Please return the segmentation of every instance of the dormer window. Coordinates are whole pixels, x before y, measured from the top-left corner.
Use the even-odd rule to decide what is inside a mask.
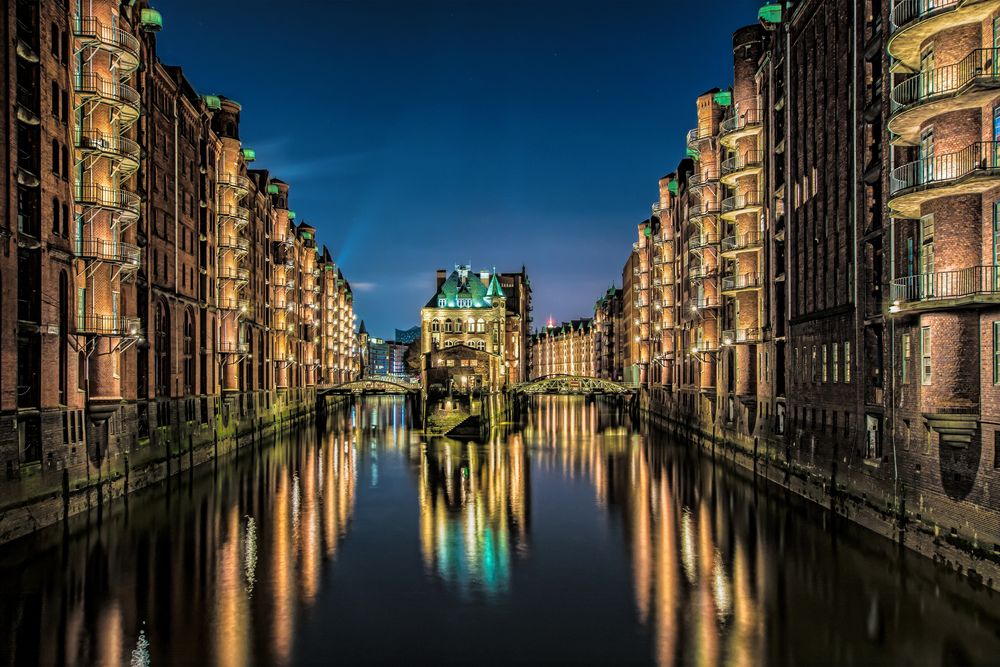
[[[446,307],[446,299],[444,298],[439,298],[438,303],[438,308],[442,308]]]

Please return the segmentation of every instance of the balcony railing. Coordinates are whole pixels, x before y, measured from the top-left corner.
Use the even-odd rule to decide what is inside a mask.
[[[230,297],[220,297],[217,302],[218,308],[222,310],[237,311],[244,314],[248,314],[250,311],[250,303],[248,299],[228,296]]]
[[[93,129],[79,129],[76,134],[75,141],[77,149],[86,154],[94,154],[128,162],[129,171],[133,171],[138,168],[141,155],[140,146],[135,141],[118,135],[106,133]]]
[[[756,191],[752,191],[741,195],[734,195],[723,200],[721,210],[722,214],[737,214],[752,209],[760,207],[763,201],[763,193]]]
[[[718,308],[720,304],[718,297],[712,296],[705,296],[693,298],[688,302],[688,309],[694,311],[704,309]]]
[[[216,352],[224,354],[247,354],[249,350],[249,346],[246,342],[230,341],[218,341],[216,345]]]
[[[715,352],[719,350],[719,345],[716,341],[708,339],[703,339],[695,342],[690,351],[695,354]]]
[[[1000,48],[983,48],[973,50],[970,54],[957,63],[922,71],[894,87],[892,93],[892,109],[893,113],[912,105],[928,101],[939,97],[953,94],[974,83],[987,83],[992,86],[997,84],[1000,79]]]
[[[718,234],[705,232],[707,233],[696,234],[691,237],[689,241],[689,247],[691,250],[695,250],[718,244],[719,242],[719,238]]]
[[[242,194],[248,193],[251,188],[251,183],[249,178],[243,175],[231,174],[220,174],[217,179],[217,185],[220,187],[233,189]]]
[[[722,277],[721,286],[722,291],[733,291],[738,290],[759,288],[763,285],[761,273],[756,272],[735,275],[729,275]]]
[[[755,230],[746,233],[728,236],[722,239],[721,246],[723,252],[731,252],[761,248],[762,244],[762,236],[759,231]]]
[[[229,218],[233,219],[239,223],[245,224],[249,222],[250,213],[248,209],[244,207],[225,204],[218,207],[217,212],[217,216],[221,218]]]
[[[891,175],[890,188],[892,194],[923,186],[940,185],[965,178],[980,176],[1000,176],[1000,142],[975,142],[957,152],[930,157],[911,162],[894,169]]]
[[[106,104],[119,108],[129,121],[137,119],[139,115],[141,101],[139,93],[129,85],[115,81],[93,73],[79,73],[73,76],[74,89],[81,98],[91,100],[97,99]]]
[[[740,108],[741,104],[734,107],[734,115],[722,121],[720,125],[720,137],[738,132],[761,125],[763,121],[763,114],[758,100],[754,100],[749,108]]]
[[[697,127],[690,130],[687,134],[686,142],[689,147],[692,147],[704,140],[710,139],[712,136],[711,130]]]
[[[907,302],[923,302],[936,301],[981,295],[993,295],[1000,294],[1000,267],[996,266],[984,265],[955,270],[916,275],[893,279],[890,286],[890,300],[896,305]]]
[[[754,327],[756,328],[736,329],[724,330],[722,334],[722,341],[724,345],[749,344],[754,344],[764,342],[763,329]]]
[[[717,275],[719,269],[715,266],[707,265],[694,265],[689,268],[689,272],[688,274],[690,279],[700,280],[713,277]]]
[[[705,168],[700,170],[696,170],[691,176],[689,180],[689,186],[691,190],[699,189],[719,180],[719,172],[713,168]]]
[[[128,268],[138,268],[140,261],[140,250],[137,246],[123,242],[100,239],[78,239],[76,241],[76,255],[84,259],[122,265]]]
[[[237,236],[221,236],[218,243],[220,248],[224,248],[236,250],[242,252],[247,252],[249,248],[249,241],[245,237]]]
[[[730,174],[748,169],[757,168],[763,166],[764,153],[760,150],[749,150],[740,155],[733,156],[723,161],[721,168],[723,174]]]
[[[720,206],[718,201],[703,201],[696,204],[691,204],[688,209],[688,215],[689,219],[695,219],[720,213]]]
[[[124,30],[106,25],[94,17],[77,16],[73,24],[73,31],[75,36],[85,44],[98,47],[124,56],[118,69],[130,71],[135,69],[139,62],[140,42],[136,37]]]
[[[661,202],[657,201],[651,204],[651,211],[654,216],[658,216],[669,215],[669,207],[665,205],[661,204]]]
[[[896,4],[892,9],[890,16],[892,31],[896,32],[916,21],[924,19],[934,14],[951,9],[959,4],[960,0],[897,0]]]
[[[75,332],[80,335],[106,336],[138,338],[142,335],[140,320],[134,317],[94,314],[77,315],[75,322]]]
[[[135,217],[139,216],[141,200],[139,196],[129,191],[97,185],[78,185],[75,189],[76,202],[85,207],[93,207],[116,211]]]
[[[245,282],[249,281],[249,270],[241,267],[225,266],[220,266],[219,271],[219,278],[221,279],[232,280],[240,282]]]

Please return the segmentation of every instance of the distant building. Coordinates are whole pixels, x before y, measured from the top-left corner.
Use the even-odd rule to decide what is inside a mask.
[[[593,323],[594,353],[594,376],[618,381],[622,379],[622,347],[625,336],[623,332],[623,290],[612,286],[606,292],[595,304]]]
[[[551,325],[531,337],[531,379],[552,375],[568,375],[586,377],[595,377],[595,358],[593,320],[588,318],[564,322],[557,326]]]
[[[398,344],[409,345],[420,339],[421,335],[421,327],[418,325],[405,330],[397,329],[395,331],[395,342]]]
[[[497,391],[510,382],[507,347],[512,339],[519,348],[522,342],[516,330],[513,334],[507,329],[521,326],[520,316],[508,312],[506,295],[495,272],[482,271],[477,274],[468,266],[458,265],[449,276],[445,270],[438,270],[436,292],[421,311],[421,348],[423,359],[425,391]]]
[[[395,376],[401,376],[406,374],[405,363],[405,353],[408,346],[376,337],[369,337],[367,345],[367,367],[368,375]]]

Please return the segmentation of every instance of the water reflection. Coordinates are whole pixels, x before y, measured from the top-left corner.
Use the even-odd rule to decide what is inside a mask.
[[[528,511],[528,469],[524,442],[520,434],[514,432],[502,440],[498,434],[485,445],[436,437],[418,448],[419,494],[421,549],[425,566],[464,594],[479,590],[491,596],[506,591],[509,585],[512,549],[519,558],[527,555]]]
[[[186,663],[236,665],[255,663],[410,661],[417,649],[427,661],[607,663],[616,660],[661,664],[888,663],[990,663],[1000,648],[1000,621],[993,596],[976,592],[921,559],[729,469],[728,464],[636,429],[614,404],[557,397],[535,401],[525,420],[482,443],[423,437],[409,428],[406,403],[389,398],[360,401],[333,417],[324,429],[303,429],[262,450],[244,449],[239,456],[132,498],[128,507],[85,517],[0,550],[0,664],[122,664],[148,653],[149,664]]]

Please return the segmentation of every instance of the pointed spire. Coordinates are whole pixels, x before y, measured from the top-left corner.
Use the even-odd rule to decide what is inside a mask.
[[[365,320],[361,320],[359,328],[359,334],[367,334],[366,327],[364,321]]]
[[[494,267],[494,271],[491,278],[487,292],[487,297],[505,297],[504,293],[500,285]]]

